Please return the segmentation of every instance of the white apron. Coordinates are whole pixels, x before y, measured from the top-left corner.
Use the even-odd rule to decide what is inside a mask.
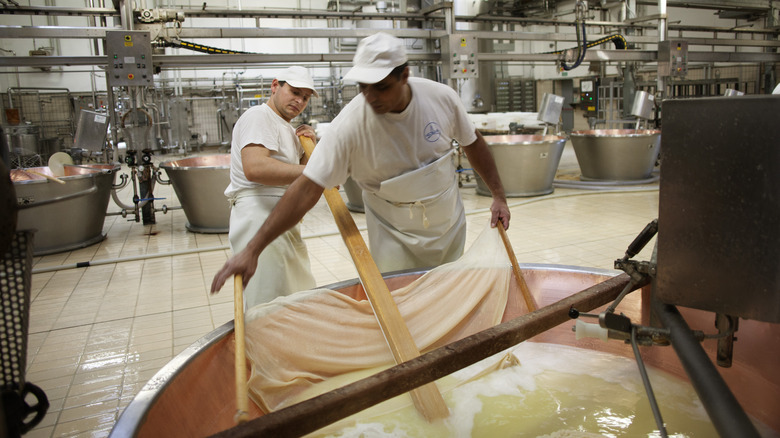
[[[298,291],[312,289],[316,285],[311,270],[307,249],[300,232],[300,224],[296,224],[293,228],[284,233],[265,248],[258,258],[258,268],[244,290],[244,309],[247,310],[256,305],[268,302],[279,296],[286,296]],[[234,254],[244,249],[266,219],[279,200],[279,196],[260,195],[248,190],[243,190],[230,199],[231,209],[229,235],[230,247]]]
[[[461,256],[465,247],[466,229],[465,212],[458,189],[455,167],[450,152],[430,164],[382,182],[378,191],[373,193],[364,190],[363,196],[369,239],[370,251],[381,273],[407,269],[437,266],[455,260]]]

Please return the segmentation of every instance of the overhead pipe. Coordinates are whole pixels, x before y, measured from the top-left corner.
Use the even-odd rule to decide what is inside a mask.
[[[16,91],[25,90],[31,90],[36,91],[39,95],[41,90],[54,91],[63,91],[69,94],[70,96],[70,92],[69,88],[59,87],[9,87],[7,90],[9,101],[9,107],[13,107],[12,92]]]
[[[153,126],[156,126],[156,139],[162,139],[162,122],[163,116],[158,106],[153,102],[149,102],[147,94],[144,88],[141,88],[141,103],[144,108],[153,110],[152,113],[156,113],[157,117],[157,121],[156,123],[153,116],[151,122]]]

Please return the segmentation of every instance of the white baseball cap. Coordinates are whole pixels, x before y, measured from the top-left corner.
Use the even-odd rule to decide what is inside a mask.
[[[344,76],[344,80],[367,84],[374,84],[386,78],[393,69],[407,62],[408,60],[404,44],[402,40],[386,33],[380,32],[360,40],[353,62],[353,68]]]
[[[318,94],[314,86],[313,80],[307,68],[299,66],[292,66],[279,73],[276,77],[276,79],[281,82],[286,82],[291,86],[297,88],[305,88],[313,91],[314,96],[318,97]]]

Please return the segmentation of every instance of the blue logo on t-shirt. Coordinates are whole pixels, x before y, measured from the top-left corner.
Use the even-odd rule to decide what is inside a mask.
[[[428,142],[436,142],[441,136],[441,129],[439,125],[435,122],[431,122],[426,125],[424,130],[424,134],[425,138]]]

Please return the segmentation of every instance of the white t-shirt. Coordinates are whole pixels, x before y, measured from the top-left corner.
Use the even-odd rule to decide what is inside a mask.
[[[422,78],[409,78],[408,83],[411,88],[412,96],[410,103],[403,112],[377,115],[366,102],[362,93],[354,98],[333,121],[326,134],[318,143],[303,173],[307,177],[319,185],[328,188],[343,184],[349,175],[363,189],[371,192],[378,191],[381,182],[429,164],[452,149],[451,141],[455,139],[462,145],[469,145],[476,141],[475,127],[468,117],[467,112],[456,92],[446,85]]]
[[[280,196],[284,194],[287,186],[268,186],[249,181],[244,174],[241,153],[242,149],[249,144],[259,144],[271,151],[271,157],[280,161],[291,164],[299,164],[304,152],[295,134],[295,129],[265,103],[261,105],[249,108],[238,120],[232,131],[230,181],[224,195],[230,197],[245,189],[250,189],[257,194]]]

